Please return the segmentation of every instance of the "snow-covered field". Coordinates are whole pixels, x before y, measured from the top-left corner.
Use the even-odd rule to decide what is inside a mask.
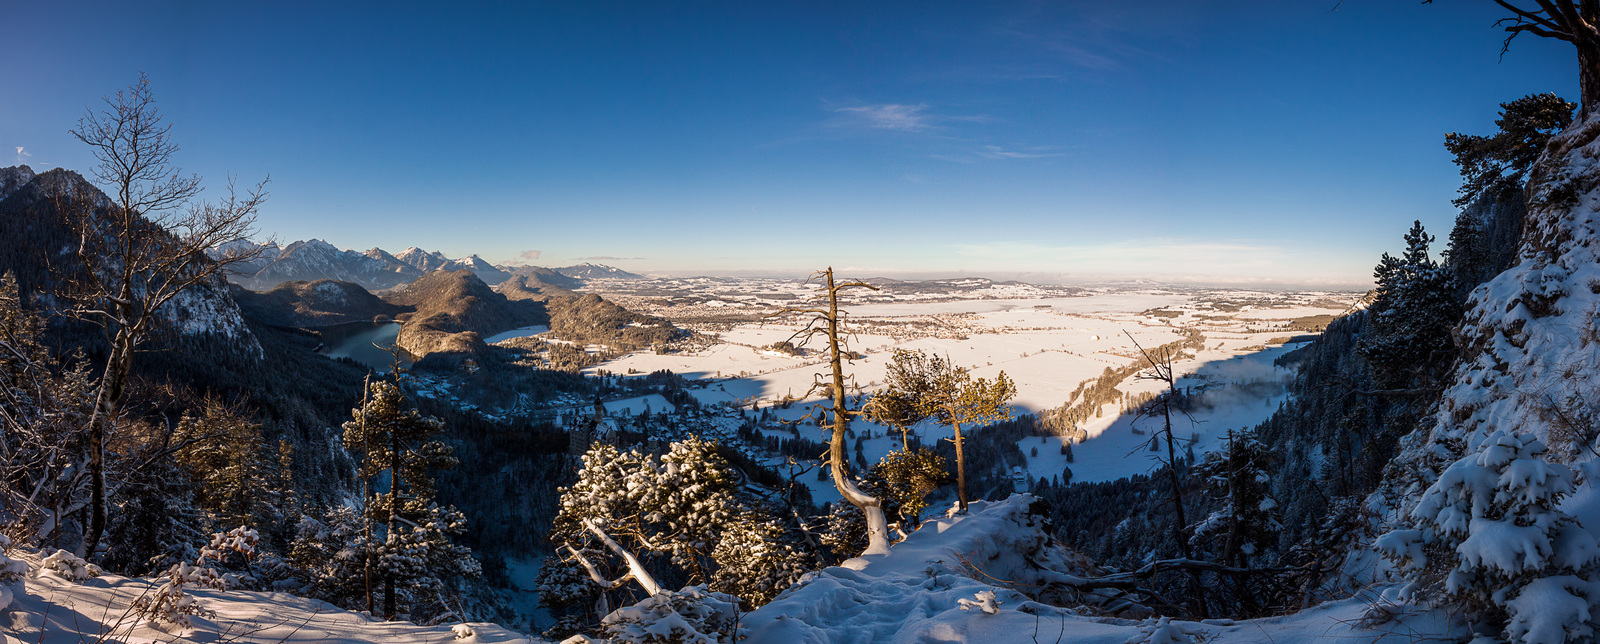
[[[1140,360],[1134,341],[1146,348],[1182,339],[1187,329],[1204,334],[1204,348],[1177,365],[1183,387],[1209,386],[1208,406],[1174,422],[1177,435],[1194,438],[1197,454],[1215,447],[1228,429],[1248,428],[1264,420],[1284,400],[1280,385],[1293,375],[1271,363],[1291,347],[1280,344],[1303,333],[1304,318],[1341,314],[1355,300],[1355,294],[1103,289],[1068,297],[1051,296],[1014,299],[927,299],[892,302],[867,301],[846,307],[855,332],[848,348],[863,354],[845,367],[861,394],[879,388],[894,349],[921,350],[943,355],[979,377],[992,378],[1004,371],[1017,385],[1014,414],[1037,413],[1062,406],[1081,383]],[[778,289],[770,283],[757,283],[743,301],[768,305],[717,333],[718,342],[704,350],[658,355],[652,352],[632,353],[591,368],[589,373],[644,374],[665,369],[693,379],[711,380],[705,388],[691,391],[702,403],[766,409],[782,420],[802,420],[821,399],[806,394],[827,368],[824,343],[804,345],[802,355],[792,356],[772,349],[774,343],[791,339],[800,328],[800,320],[767,321],[758,315],[793,302],[764,299],[759,293]],[[1152,463],[1143,448],[1154,424],[1120,416],[1117,405],[1109,405],[1083,427],[1090,439],[1074,448],[1073,481],[1109,480],[1147,471]],[[1060,476],[1067,465],[1057,438],[1031,439],[1018,444],[1027,455],[1030,478]],[[863,454],[871,462],[899,446],[900,439],[879,426],[859,420],[853,427],[864,435]],[[1157,382],[1127,379],[1117,389],[1132,394],[1159,391]],[[838,498],[832,484],[808,480],[818,503]],[[928,422],[914,429],[927,442],[946,436],[949,429]],[[806,422],[799,426],[800,437],[826,441],[826,431]],[[721,302],[742,300],[728,282],[719,282]],[[677,306],[652,311],[671,318]]]

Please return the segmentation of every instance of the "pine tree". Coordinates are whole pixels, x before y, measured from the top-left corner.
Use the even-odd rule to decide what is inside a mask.
[[[374,563],[381,574],[385,595],[384,612],[388,620],[397,617],[400,586],[418,585],[431,586],[425,579],[428,571],[419,569],[419,560],[433,564],[426,553],[437,550],[446,559],[456,553],[447,536],[460,531],[459,512],[433,507],[434,485],[430,471],[455,467],[450,447],[437,439],[444,429],[443,422],[410,408],[398,384],[385,381],[373,382],[362,408],[352,410],[353,419],[344,423],[344,444],[361,455],[358,475],[369,482],[381,478],[388,490],[370,499],[366,508],[368,522],[383,522],[382,548]],[[445,573],[471,569],[463,562],[445,568]]]
[[[927,507],[926,497],[947,480],[947,462],[928,448],[920,448],[909,451],[899,450],[888,453],[869,471],[867,480],[881,482],[873,487],[875,492],[881,492],[880,496],[893,503],[907,529],[916,529],[921,511]]]
[[[260,426],[216,399],[207,399],[196,413],[191,412],[181,418],[174,432],[173,443],[184,446],[176,453],[176,460],[187,472],[194,485],[195,504],[209,515],[212,529],[225,529],[231,526],[267,528],[276,526],[286,515],[287,490],[278,448],[263,441]]]
[[[646,554],[667,555],[669,562],[695,584],[709,580],[714,570],[713,553],[723,533],[743,509],[734,495],[734,475],[729,465],[716,453],[716,444],[693,437],[670,445],[668,453],[658,459],[632,450],[624,452],[609,444],[597,443],[583,457],[584,466],[573,486],[561,489],[561,507],[547,539],[561,545],[572,561],[582,566],[598,587],[609,592],[633,580],[651,596],[665,591],[638,557]],[[619,559],[626,573],[611,580],[599,572],[602,564]],[[601,593],[596,613],[609,614],[607,597]]]
[[[966,510],[968,499],[962,426],[994,422],[1008,418],[1010,411],[1009,402],[1016,394],[1016,387],[1002,370],[993,381],[983,378],[974,379],[966,368],[954,365],[946,358],[920,351],[896,349],[885,376],[885,388],[873,396],[864,409],[867,416],[906,427],[930,417],[952,428],[956,456],[958,502],[961,512]]]
[[[1528,172],[1551,137],[1569,125],[1577,105],[1550,93],[1530,95],[1501,105],[1501,117],[1495,121],[1500,130],[1492,136],[1484,136],[1450,133],[1445,136],[1445,147],[1454,157],[1463,179],[1455,205],[1460,208],[1478,199],[1498,200],[1520,192]]]
[[[710,588],[742,598],[752,608],[764,605],[814,567],[814,557],[800,544],[789,538],[786,530],[771,517],[757,512],[746,512],[730,523],[711,555],[718,568],[711,580]]]
[[[356,509],[340,505],[324,509],[310,508],[301,517],[288,553],[289,560],[300,572],[306,584],[299,592],[353,610],[364,609],[367,592],[365,576],[366,562],[382,549],[368,535],[365,517]]]
[[[1439,590],[1453,603],[1480,618],[1502,623],[1508,639],[1527,644],[1560,644],[1571,641],[1593,641],[1591,607],[1600,602],[1596,584],[1600,559],[1600,544],[1575,518],[1561,509],[1561,501],[1576,490],[1576,474],[1566,466],[1545,460],[1546,447],[1532,435],[1495,431],[1478,446],[1450,464],[1426,490],[1409,517],[1413,525],[1382,535],[1375,545],[1413,579],[1404,594],[1416,600]]]
[[[1376,290],[1369,309],[1372,318],[1371,329],[1359,342],[1357,351],[1368,363],[1375,382],[1385,388],[1432,388],[1452,364],[1454,348],[1451,332],[1463,313],[1463,303],[1458,299],[1452,276],[1429,257],[1428,248],[1433,239],[1417,220],[1405,237],[1407,248],[1404,254],[1397,258],[1385,253],[1375,270]]]
[[[0,476],[22,494],[11,494],[6,513],[33,523],[33,539],[41,546],[54,543],[62,536],[63,523],[90,504],[88,470],[78,462],[84,448],[80,437],[92,416],[95,396],[95,379],[84,360],[65,365],[51,356],[43,341],[44,319],[27,308],[13,273],[0,274],[0,435],[5,436],[5,449],[0,452]]]
[[[825,526],[818,536],[823,546],[840,559],[846,559],[857,556],[867,547],[868,540],[866,519],[860,509],[849,503],[838,502],[832,504],[826,517]]]
[[[1209,453],[1195,468],[1194,473],[1203,483],[1203,494],[1217,502],[1219,507],[1194,528],[1191,540],[1196,546],[1206,546],[1225,564],[1242,568],[1250,566],[1254,557],[1274,542],[1282,527],[1277,517],[1277,502],[1270,494],[1270,479],[1276,456],[1250,430],[1230,431],[1224,450]]]

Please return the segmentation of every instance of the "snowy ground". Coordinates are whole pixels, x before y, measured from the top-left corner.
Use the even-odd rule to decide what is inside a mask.
[[[1020,494],[1004,501],[974,503],[966,516],[933,518],[887,555],[861,557],[815,573],[742,620],[750,642],[758,644],[860,644],[936,642],[1122,644],[1129,642],[1211,642],[1280,644],[1461,642],[1462,628],[1452,628],[1443,611],[1410,611],[1399,607],[1397,620],[1373,626],[1359,625],[1373,603],[1365,599],[1347,599],[1321,604],[1291,615],[1250,621],[1161,622],[1083,616],[1072,610],[1038,603],[995,580],[1007,580],[1021,588],[1070,579],[1070,571],[1041,568],[1020,554],[1036,544],[1037,526],[1028,522],[1025,511],[1032,497]],[[1194,639],[1151,639],[1151,631],[1164,627],[1168,632],[1183,631]]]
[[[25,561],[32,571],[19,582],[0,583],[15,592],[14,603],[0,615],[0,639],[9,644],[80,644],[86,642],[119,642],[129,644],[150,644],[172,642],[227,642],[244,644],[385,642],[395,644],[454,644],[527,643],[528,638],[492,624],[476,623],[467,626],[474,635],[460,640],[451,625],[421,626],[407,622],[376,621],[320,601],[282,593],[199,590],[190,592],[201,607],[215,613],[209,617],[194,617],[190,628],[153,624],[138,618],[129,607],[135,599],[153,593],[157,585],[148,580],[106,575],[76,584],[51,573],[38,574],[40,557],[14,551],[9,556]]]

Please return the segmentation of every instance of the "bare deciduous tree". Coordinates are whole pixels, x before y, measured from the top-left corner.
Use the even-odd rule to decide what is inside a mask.
[[[162,322],[161,309],[190,288],[205,284],[220,285],[229,266],[252,259],[258,251],[227,245],[253,236],[256,213],[267,198],[265,180],[242,195],[229,180],[226,198],[214,203],[196,200],[202,189],[200,177],[181,173],[171,159],[178,149],[154,102],[148,77],[142,74],[137,83],[104,100],[104,109],[87,111],[70,134],[91,147],[98,163],[90,173],[109,198],[109,202],[85,185],[60,186],[55,192],[56,211],[76,238],[72,254],[78,263],[67,286],[68,315],[101,326],[110,351],[98,386],[95,409],[87,430],[91,497],[85,547],[92,555],[106,526],[105,443],[126,392],[135,354]]]
[[[1191,544],[1185,533],[1188,525],[1182,498],[1183,487],[1179,474],[1172,423],[1172,416],[1177,394],[1174,364],[1181,350],[1177,345],[1161,346],[1152,351],[1144,349],[1130,333],[1125,332],[1151,369],[1136,375],[1138,379],[1157,381],[1165,385],[1167,392],[1153,400],[1151,404],[1140,409],[1139,417],[1148,417],[1159,413],[1163,422],[1162,429],[1151,439],[1165,441],[1166,457],[1159,459],[1166,467],[1170,484],[1171,501],[1176,517],[1172,527],[1173,537],[1185,561],[1194,560]],[[1190,570],[1191,593],[1194,603],[1193,609],[1198,615],[1203,613],[1202,588],[1198,574]]]
[[[859,288],[878,290],[862,281],[836,282],[832,267],[812,274],[810,280],[820,280],[826,288],[816,295],[816,305],[809,307],[785,307],[772,315],[777,316],[796,314],[808,316],[806,325],[789,339],[800,347],[819,335],[828,343],[831,379],[823,380],[821,373],[806,395],[820,391],[828,393],[832,400],[832,433],[828,458],[835,485],[843,498],[861,510],[866,518],[869,545],[862,554],[885,554],[889,553],[887,521],[880,500],[861,491],[849,477],[844,441],[850,419],[861,414],[860,410],[849,409],[842,366],[849,334],[844,328],[846,313],[839,308],[838,297],[842,291]],[[818,407],[824,413],[831,410]]]

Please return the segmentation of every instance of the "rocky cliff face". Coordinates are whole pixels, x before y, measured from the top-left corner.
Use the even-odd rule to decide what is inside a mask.
[[[26,165],[0,168],[0,200],[4,199],[24,186],[36,176],[32,169]]]

